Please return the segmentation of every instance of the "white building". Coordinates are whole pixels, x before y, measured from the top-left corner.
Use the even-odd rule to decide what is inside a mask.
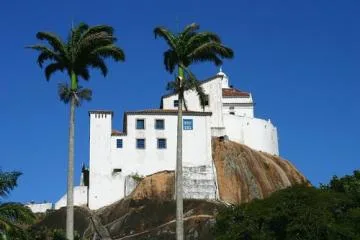
[[[178,96],[174,94],[162,96],[160,108],[147,110],[125,112],[123,120],[123,132],[112,129],[113,111],[89,111],[90,125],[90,162],[88,191],[83,186],[75,187],[75,205],[83,205],[87,203],[90,209],[96,209],[110,204],[128,195],[136,185],[132,176],[143,176],[164,170],[175,170],[176,158],[176,141]],[[254,106],[251,94],[229,86],[229,80],[226,74],[221,71],[215,76],[202,82],[202,86],[208,98],[204,111],[200,105],[198,97],[195,91],[186,91],[185,96],[188,111],[183,111],[183,150],[184,194],[185,198],[206,198],[213,199],[217,198],[216,170],[213,164],[211,144],[211,137],[227,136],[230,140],[244,144],[254,149],[277,155],[279,154],[278,147],[277,130],[269,120],[254,118]],[[55,207],[58,208],[66,205],[66,194],[58,202]]]

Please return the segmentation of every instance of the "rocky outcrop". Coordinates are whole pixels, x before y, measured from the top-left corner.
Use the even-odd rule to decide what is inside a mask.
[[[232,204],[248,202],[253,199],[268,197],[272,192],[297,184],[309,184],[308,180],[288,161],[276,156],[254,150],[244,145],[236,143],[231,141],[218,139],[213,139],[213,158],[216,168],[219,193],[221,200]]]
[[[174,181],[175,177],[173,171],[163,171],[158,173],[145,177],[134,190],[131,195],[111,205],[98,210],[95,212],[102,224],[108,231],[112,239],[134,240],[137,239],[175,239],[175,211],[176,207],[174,199],[174,194],[175,188]],[[211,232],[211,228],[214,223],[214,216],[219,208],[223,207],[222,203],[211,201],[190,199],[184,201],[184,211],[185,231],[187,239],[213,239]],[[84,235],[90,236],[94,233],[90,231]]]
[[[174,199],[175,185],[175,176],[174,171],[163,171],[147,176],[141,180],[133,192],[125,198],[113,204],[93,212],[86,209],[77,208],[75,215],[76,228],[85,239],[92,239],[95,234],[100,239],[134,240],[157,239],[175,240],[175,203]],[[228,203],[244,203],[256,198],[263,198],[268,196],[273,192],[296,184],[309,183],[306,179],[289,161],[261,152],[253,150],[246,146],[225,140],[213,139],[213,157],[216,170],[217,180],[220,199]],[[209,201],[202,199],[185,199],[184,204],[185,239],[209,240],[214,239],[211,229],[214,224],[216,213],[225,205],[220,201]],[[50,227],[65,228],[65,208],[46,216],[39,226],[44,225]],[[205,189],[215,190],[205,187],[210,181],[207,167],[188,169],[188,174],[198,174],[203,182],[195,188],[189,186],[191,194],[200,192]],[[184,180],[190,185],[198,182],[188,176]]]

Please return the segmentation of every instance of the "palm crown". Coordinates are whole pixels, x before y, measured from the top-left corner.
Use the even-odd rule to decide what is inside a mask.
[[[26,207],[19,203],[10,202],[4,203],[0,203],[0,239],[5,236],[10,237],[14,237],[14,238],[18,235],[22,233],[22,224],[28,224],[32,223],[35,219],[34,215],[29,208]],[[7,197],[11,190],[13,190],[17,185],[17,180],[21,173],[19,172],[2,172],[0,169],[0,199]]]
[[[111,27],[106,25],[101,25],[90,27],[84,23],[80,23],[77,27],[73,28],[70,32],[66,42],[56,35],[48,32],[38,32],[36,36],[39,40],[43,40],[47,41],[48,45],[34,45],[27,47],[39,51],[39,55],[37,59],[38,64],[42,68],[45,62],[48,62],[44,72],[47,80],[49,80],[52,74],[58,71],[66,71],[71,80],[70,88],[66,83],[59,86],[59,94],[61,99],[65,102],[69,102],[71,94],[75,95],[77,105],[81,99],[91,100],[91,89],[83,89],[78,84],[78,76],[85,80],[90,78],[89,68],[99,69],[104,76],[108,74],[108,69],[105,63],[104,59],[110,57],[117,61],[124,61],[125,57],[124,52],[119,47],[115,46],[116,39],[113,34],[115,30]]]
[[[169,83],[168,88],[167,89],[179,94],[179,98],[183,98],[184,91],[194,89],[199,94],[200,104],[204,107],[206,96],[199,82],[189,68],[191,64],[199,62],[212,62],[216,65],[222,65],[222,58],[232,58],[234,54],[231,49],[222,44],[220,37],[214,33],[210,32],[197,32],[199,29],[199,24],[193,23],[184,28],[182,32],[178,33],[174,33],[163,27],[156,27],[154,30],[155,37],[161,37],[167,42],[169,49],[164,52],[164,64],[167,71],[173,73],[177,66],[179,69],[179,77],[184,79],[178,79]]]

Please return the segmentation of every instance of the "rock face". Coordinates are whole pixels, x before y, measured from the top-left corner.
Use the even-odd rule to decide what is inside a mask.
[[[175,185],[175,175],[173,171],[163,171],[148,176],[141,180],[133,192],[125,198],[115,203],[94,212],[84,209],[84,211],[76,211],[75,215],[82,224],[76,228],[85,239],[102,239],[133,240],[158,239],[175,240],[175,203],[174,199]],[[305,177],[288,161],[275,156],[253,150],[243,145],[224,140],[213,139],[213,157],[215,165],[220,199],[228,203],[240,203],[247,202],[253,199],[267,197],[273,192],[295,184],[308,183]],[[202,199],[186,199],[184,203],[184,215],[185,239],[208,240],[214,239],[211,229],[214,224],[215,214],[226,205],[218,201],[209,201]],[[206,166],[202,168],[187,169],[186,174],[197,174],[201,179],[199,186],[192,187],[197,180],[190,176],[185,176],[184,180],[193,194],[202,189],[209,189],[208,194],[212,194],[216,189],[205,187],[212,182]],[[63,212],[49,214],[38,226],[44,225],[50,227],[65,228],[65,209],[59,209]],[[57,225],[52,222],[58,219]],[[92,238],[95,234],[99,238]]]
[[[137,240],[148,239],[175,239],[175,211],[176,207],[174,197],[175,184],[174,183],[175,176],[173,171],[164,171],[145,177],[138,185],[131,195],[111,205],[98,210],[94,213],[102,224],[96,228],[106,228],[108,232],[101,236],[106,237],[111,236],[111,239]],[[184,201],[184,213],[185,231],[186,239],[193,239],[206,240],[213,239],[211,232],[211,228],[214,223],[214,216],[219,208],[223,207],[222,203],[193,199]],[[93,235],[94,231],[89,229],[84,235],[88,237]]]
[[[262,152],[256,151],[244,145],[225,140],[213,139],[213,158],[216,168],[219,193],[221,200],[234,204],[247,202],[256,198],[263,198],[269,196],[272,192],[297,184],[309,184],[306,178],[288,161],[272,155]]]

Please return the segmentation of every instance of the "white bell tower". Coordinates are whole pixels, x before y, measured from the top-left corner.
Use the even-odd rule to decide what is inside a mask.
[[[218,73],[217,72],[217,76],[220,76],[222,79],[222,88],[229,88],[229,80],[226,74],[222,71],[222,67],[220,67],[220,69]]]

